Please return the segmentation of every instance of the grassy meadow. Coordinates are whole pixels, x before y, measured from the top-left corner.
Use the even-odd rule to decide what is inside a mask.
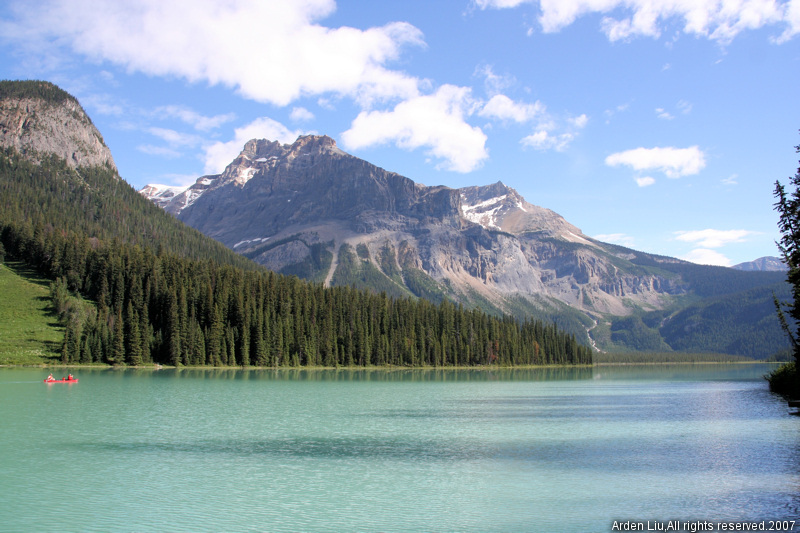
[[[50,306],[49,281],[41,277],[37,273],[20,262],[8,261],[4,264],[0,264],[0,365],[27,365],[59,363],[60,359],[59,351],[63,336],[63,328],[59,326]]]

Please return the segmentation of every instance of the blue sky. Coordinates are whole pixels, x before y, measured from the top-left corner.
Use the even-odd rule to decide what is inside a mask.
[[[730,265],[776,253],[777,231],[772,192],[775,179],[785,182],[797,170],[800,119],[800,0],[454,0],[386,2],[315,0],[139,0],[31,0],[0,3],[0,76],[5,79],[45,79],[57,84],[78,98],[109,144],[122,177],[138,189],[148,183],[189,184],[202,174],[220,172],[252,137],[292,142],[300,133],[328,134],[347,152],[427,185],[469,186],[503,181],[534,204],[553,209],[588,235],[637,249],[709,264]]]

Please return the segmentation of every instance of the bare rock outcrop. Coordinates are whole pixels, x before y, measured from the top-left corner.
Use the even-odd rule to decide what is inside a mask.
[[[35,161],[43,154],[51,154],[63,159],[71,166],[106,166],[116,171],[113,158],[101,135],[75,98],[47,82],[5,82],[0,82],[0,145],[13,148]]]

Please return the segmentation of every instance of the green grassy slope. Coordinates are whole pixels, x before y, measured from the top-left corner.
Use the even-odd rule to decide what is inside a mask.
[[[0,266],[0,335],[0,365],[9,364],[49,364],[58,362],[60,357],[59,351],[63,337],[63,327],[59,326],[55,317],[50,308],[49,282],[34,271],[20,262],[8,262]]]

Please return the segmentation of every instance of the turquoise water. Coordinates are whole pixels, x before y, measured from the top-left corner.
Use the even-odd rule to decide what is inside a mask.
[[[764,520],[800,517],[800,418],[790,415],[784,401],[768,392],[762,376],[770,368],[760,364],[500,371],[200,371],[77,370],[78,384],[43,384],[48,370],[0,368],[0,531],[610,531],[613,520]]]

